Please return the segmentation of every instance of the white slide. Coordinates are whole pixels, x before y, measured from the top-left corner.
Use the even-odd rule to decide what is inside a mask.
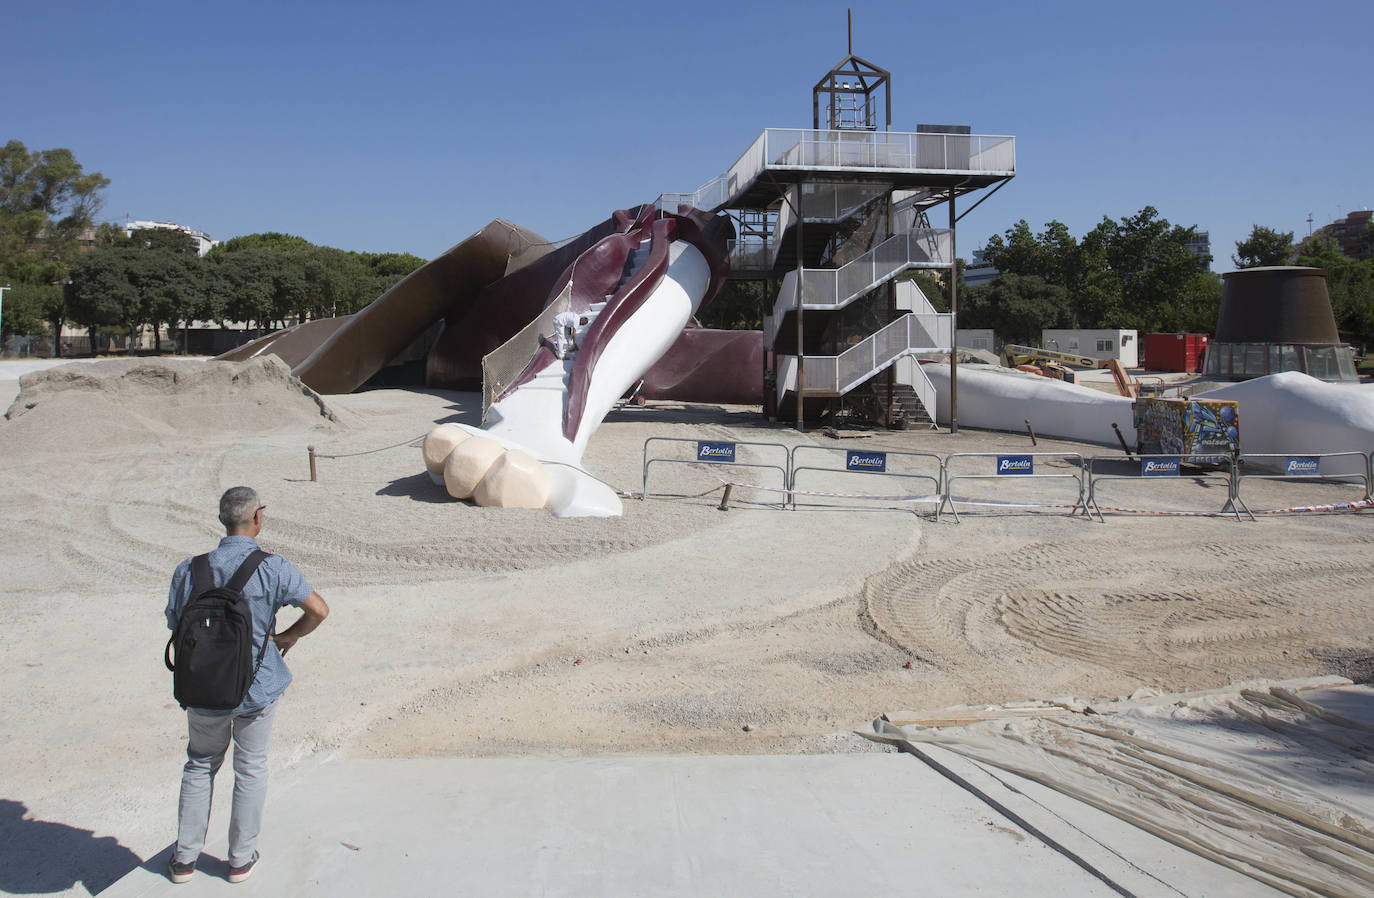
[[[640,307],[605,342],[592,370],[581,417],[572,439],[565,436],[563,422],[569,402],[572,373],[580,354],[591,349],[583,341],[606,304],[593,304],[577,334],[580,349],[540,370],[533,378],[490,406],[485,429],[466,427],[473,435],[494,439],[507,448],[516,448],[543,462],[551,481],[548,507],[556,516],[614,516],[622,513],[622,504],[615,490],[585,472],[580,465],[588,440],[615,404],[671,346],[700,305],[711,281],[710,267],[700,251],[688,241],[678,240],[670,244],[667,272]]]

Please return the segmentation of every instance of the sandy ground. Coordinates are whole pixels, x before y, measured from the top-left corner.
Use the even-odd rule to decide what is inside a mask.
[[[797,511],[776,508],[777,494],[735,489],[729,511],[718,511],[722,478],[777,486],[777,472],[761,468],[655,464],[647,501],[627,499],[623,518],[556,520],[542,512],[487,510],[451,500],[424,475],[417,439],[439,421],[475,422],[481,403],[475,394],[389,390],[326,398],[332,421],[306,398],[267,382],[213,402],[151,382],[118,393],[51,395],[0,427],[0,649],[2,828],[22,815],[107,838],[145,858],[170,841],[186,727],[161,660],[167,581],[176,562],[217,542],[216,499],[227,486],[254,484],[268,506],[261,544],[294,560],[334,612],[288,659],[296,677],[278,718],[272,762],[278,773],[320,757],[500,757],[710,753],[800,753],[886,750],[851,734],[883,712],[1060,697],[1100,700],[1148,689],[1183,692],[1252,679],[1337,674],[1364,682],[1374,671],[1372,512],[1261,517],[1257,520],[1108,514],[1105,525],[1059,508],[960,507],[962,522],[934,519],[933,504],[808,497]],[[655,404],[612,413],[591,441],[586,467],[627,493],[641,490],[643,441],[653,436],[936,453],[1030,452],[1027,434],[886,432],[840,440],[767,423],[750,409]],[[1165,488],[1120,481],[1101,501],[1117,507],[1219,510],[1225,485],[1185,478]],[[1243,494],[1255,510],[1359,499],[1354,486],[1251,480]],[[927,483],[811,473],[806,487],[817,491],[927,494]],[[1028,500],[1071,505],[1077,485],[1067,479],[1018,484]],[[1040,439],[1033,451],[1114,455],[1113,449]],[[1015,497],[1008,483],[968,480],[956,494]],[[109,883],[98,863],[70,892],[95,892]],[[338,458],[320,458],[318,482],[310,482],[306,446]],[[769,464],[781,449],[744,450],[741,460]],[[1047,456],[1044,471],[1073,470]]]

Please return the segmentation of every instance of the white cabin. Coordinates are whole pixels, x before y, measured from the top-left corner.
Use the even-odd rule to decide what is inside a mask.
[[[1127,368],[1138,367],[1139,355],[1139,342],[1136,330],[1114,329],[1084,329],[1080,330],[1058,329],[1043,329],[1041,340],[1041,348],[1102,359],[1117,359]]]

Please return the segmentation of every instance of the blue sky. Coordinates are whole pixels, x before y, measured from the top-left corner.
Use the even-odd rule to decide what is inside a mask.
[[[220,238],[275,229],[343,249],[436,255],[499,216],[556,239],[579,232],[618,208],[696,187],[727,168],[764,127],[810,127],[812,85],[847,53],[843,4],[679,2],[524,3],[12,4],[5,14],[0,138],[38,149],[69,147],[84,166],[110,177],[102,219],[170,219]],[[1230,270],[1233,247],[1257,223],[1298,234],[1374,203],[1374,95],[1370,81],[1374,2],[1001,3],[859,3],[854,6],[854,53],[893,72],[893,130],[913,130],[918,122],[971,124],[974,132],[1017,137],[1018,176],[958,225],[961,256],[1024,217],[1036,229],[1057,218],[1079,237],[1104,217],[1121,218],[1152,204],[1170,221],[1210,231],[1217,272]]]

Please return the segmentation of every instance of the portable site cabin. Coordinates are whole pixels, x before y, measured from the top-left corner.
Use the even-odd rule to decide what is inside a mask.
[[[1089,329],[1079,330],[1057,329],[1042,329],[1041,348],[1102,359],[1116,359],[1127,368],[1138,367],[1138,354],[1139,344],[1136,330],[1114,329]]]
[[[956,345],[961,348],[973,350],[982,350],[990,352],[996,352],[994,329],[988,328],[957,328],[956,333]]]

